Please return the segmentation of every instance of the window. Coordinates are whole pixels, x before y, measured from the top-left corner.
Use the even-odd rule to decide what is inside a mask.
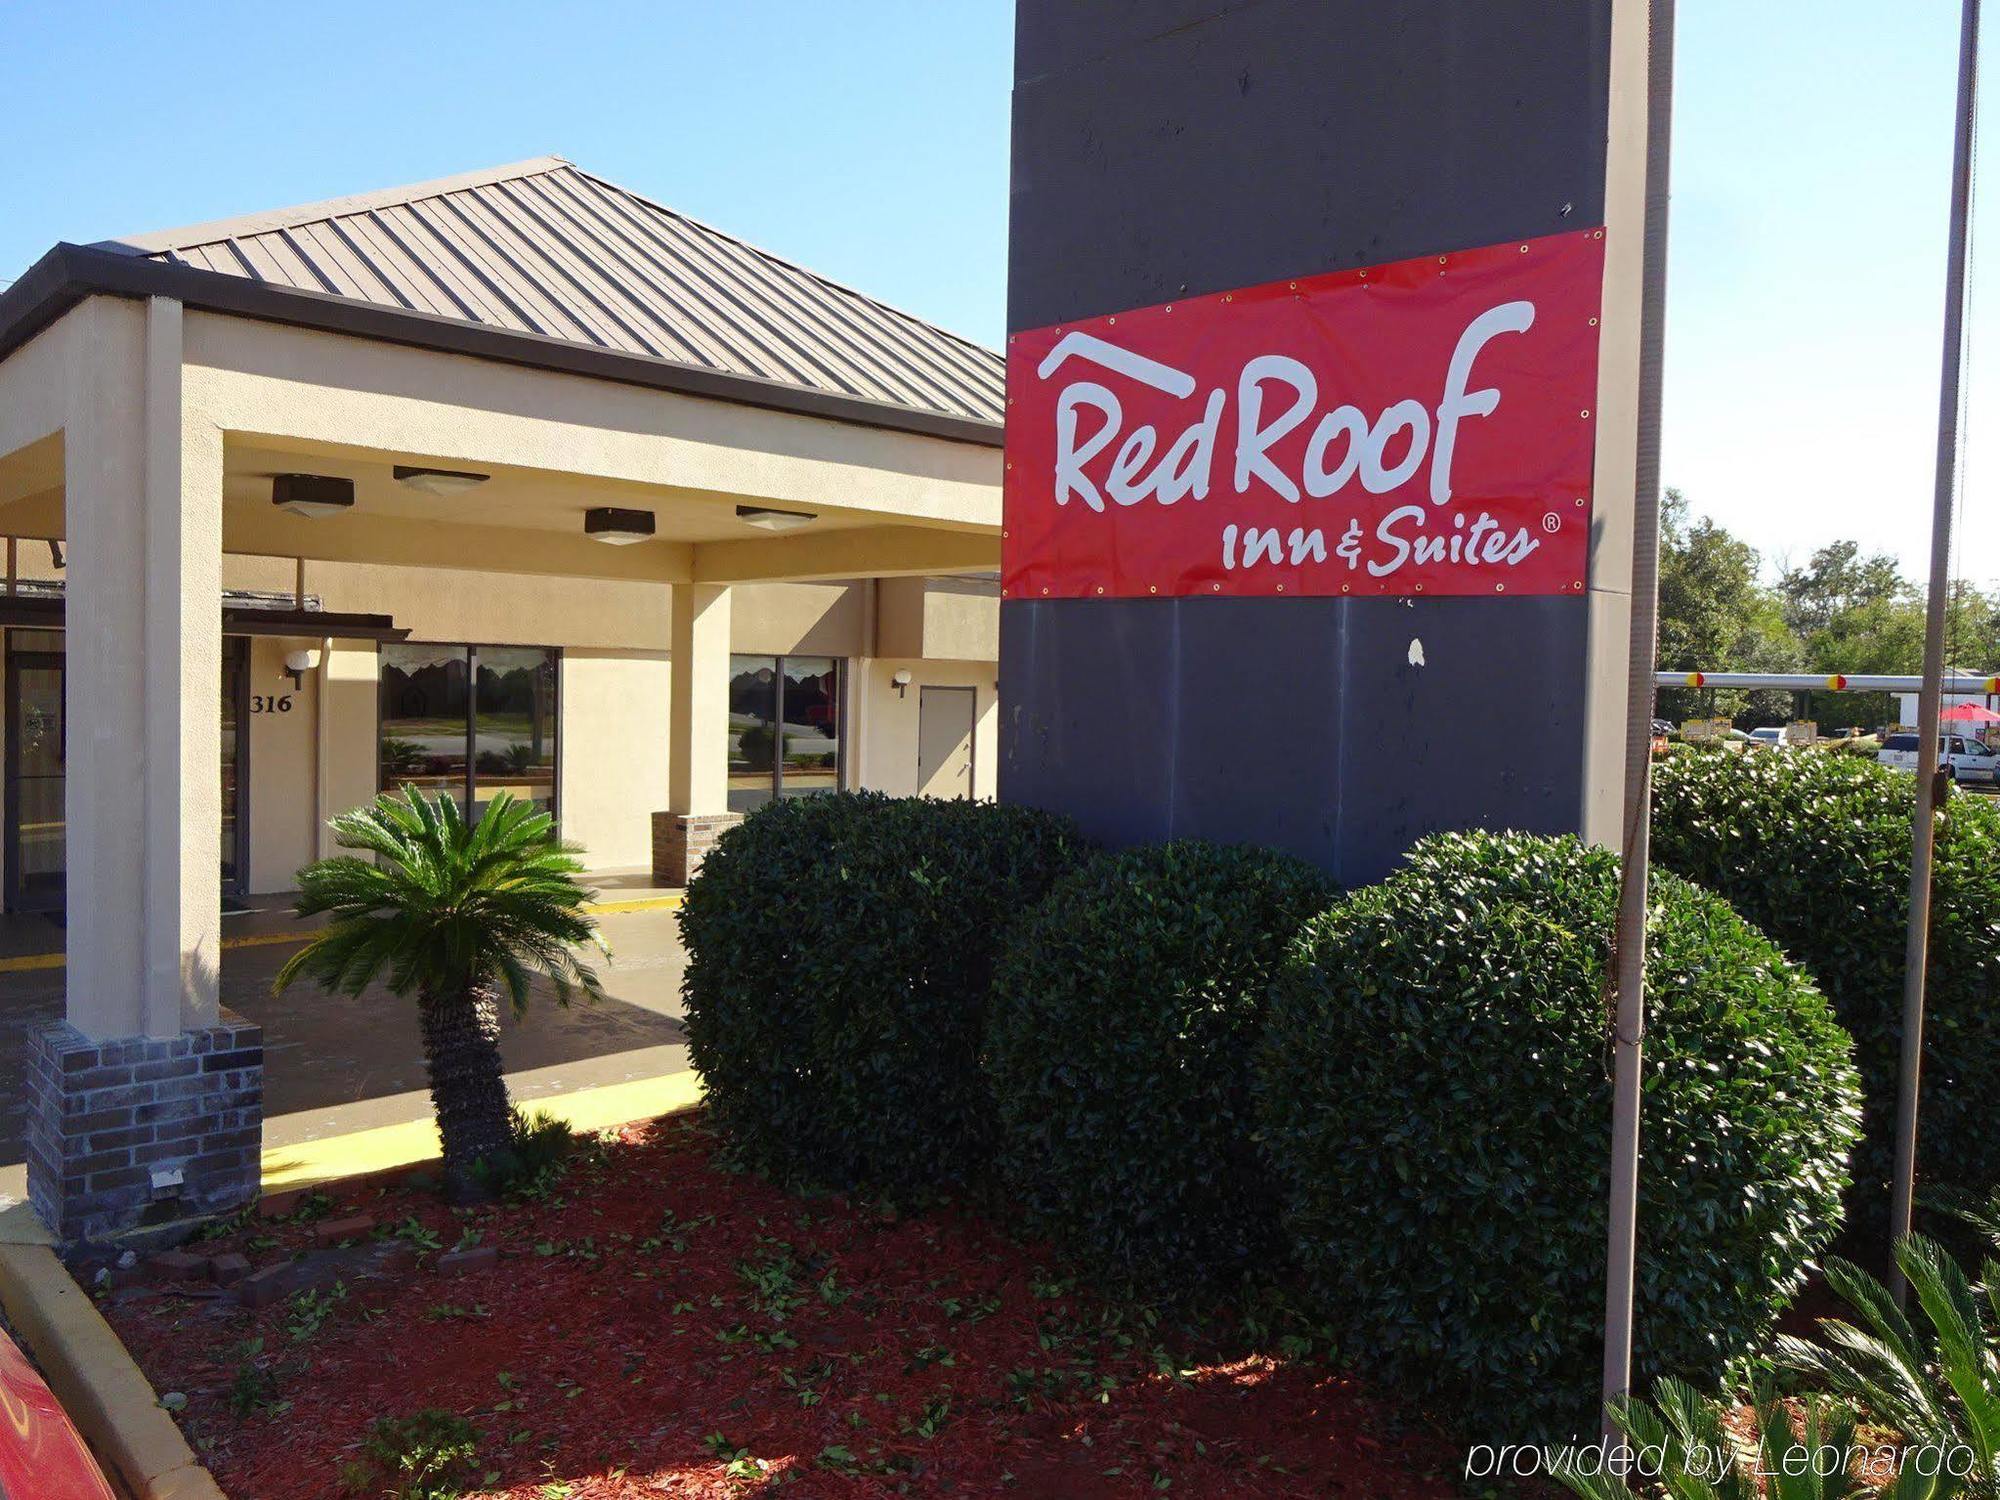
[[[384,791],[412,784],[432,793],[450,792],[473,820],[504,789],[552,814],[556,809],[557,761],[557,650],[531,647],[426,645],[402,642],[381,647],[379,777]]]
[[[748,812],[775,798],[805,795],[837,789],[841,783],[842,728],[840,715],[841,663],[834,657],[732,656],[728,725],[728,807],[733,812]]]

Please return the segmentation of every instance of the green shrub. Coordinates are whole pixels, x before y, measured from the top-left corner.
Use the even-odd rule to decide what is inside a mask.
[[[457,1500],[465,1488],[480,1478],[476,1465],[479,1436],[471,1421],[444,1410],[431,1407],[408,1417],[378,1419],[361,1445],[361,1459],[346,1466],[343,1486],[352,1493],[382,1495],[394,1500]]]
[[[1286,1192],[1286,1221],[1314,1298],[1342,1336],[1341,1354],[1517,1437],[1595,1431],[1605,1269],[1610,1102],[1607,1011],[1619,865],[1615,855],[1568,838],[1459,833],[1420,842],[1403,871],[1339,904],[1303,930],[1276,982],[1258,1070],[1258,1103],[1269,1152]],[[1858,1112],[1850,1043],[1807,978],[1719,899],[1667,874],[1655,879],[1650,929],[1637,1323],[1640,1371],[1712,1382],[1728,1360],[1755,1350],[1835,1229]]]
[[[1104,1277],[1142,1278],[1153,1292],[1188,1292],[1235,1276],[1273,1255],[1279,1236],[1275,1194],[1253,1138],[1249,1072],[1271,972],[1302,921],[1328,904],[1333,891],[1312,867],[1271,851],[1184,841],[1101,856],[1064,878],[1017,928],[996,972],[987,1030],[987,1065],[1002,1123],[1001,1174],[1035,1223]]]
[[[1871,1251],[1886,1233],[1899,1062],[1914,778],[1906,772],[1843,756],[1767,755],[1668,762],[1656,769],[1652,846],[1658,863],[1722,895],[1812,974],[1855,1039],[1864,1092],[1864,1144],[1856,1156],[1849,1226]],[[2000,1185],[2000,827],[2000,808],[1975,796],[1953,794],[1937,821],[1919,1145],[1919,1179],[1928,1191],[1954,1187],[1980,1196]]]
[[[844,793],[772,802],[721,837],[688,889],[680,922],[689,957],[683,989],[691,1057],[702,1075],[710,1114],[744,1163],[793,1183],[899,1192],[952,1188],[978,1176],[990,1156],[994,1115],[977,1060],[993,960],[1009,923],[1082,855],[1083,843],[1067,819],[1025,808]]]

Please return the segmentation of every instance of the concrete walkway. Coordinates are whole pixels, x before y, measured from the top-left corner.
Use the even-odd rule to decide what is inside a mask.
[[[273,997],[270,983],[292,949],[282,916],[261,914],[225,920],[221,1003],[265,1027],[266,1173],[277,1163],[287,1179],[322,1176],[325,1156],[304,1147],[367,1133],[376,1150],[406,1151],[412,1135],[373,1133],[431,1120],[415,1008],[378,987],[350,1000],[303,986]],[[659,1091],[642,1086],[667,1078],[671,1097],[693,1096],[678,996],[685,960],[675,911],[657,906],[673,896],[638,877],[596,878],[601,928],[614,956],[599,966],[608,993],[602,1002],[563,1009],[539,991],[524,1018],[503,1017],[502,1050],[512,1094],[523,1105],[589,1091],[583,1107],[592,1118],[626,1099],[651,1101]],[[23,1197],[24,1046],[32,1029],[62,1014],[64,971],[58,964],[0,970],[0,1215]],[[8,919],[0,954],[33,956],[18,930],[30,921],[46,924],[46,919]]]

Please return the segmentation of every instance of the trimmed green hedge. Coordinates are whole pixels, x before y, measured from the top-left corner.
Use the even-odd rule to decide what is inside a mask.
[[[919,1192],[960,1186],[982,1174],[992,1150],[993,1108],[977,1060],[992,966],[1009,924],[1085,853],[1070,821],[1041,811],[976,802],[889,798],[873,793],[841,793],[772,802],[720,838],[689,887],[680,920],[689,959],[683,986],[690,1054],[703,1079],[709,1111],[742,1161],[787,1182],[890,1192]]]
[[[1914,793],[1912,775],[1848,756],[1795,754],[1677,760],[1655,767],[1652,837],[1656,862],[1722,895],[1812,973],[1855,1038],[1865,1097],[1865,1142],[1856,1159],[1850,1222],[1870,1242],[1883,1236],[1892,1164]],[[1925,1191],[1958,1186],[1982,1197],[2000,1185],[2000,808],[1976,795],[1953,794],[1937,821],[1918,1176]]]
[[[1340,1334],[1342,1356],[1517,1438],[1594,1431],[1601,1350],[1610,1097],[1607,1036],[1608,968],[1618,889],[1617,857],[1569,838],[1459,833],[1420,842],[1404,870],[1307,924],[1274,986],[1257,1081],[1266,1146],[1285,1186],[1287,1226],[1317,1301]],[[1713,1380],[1728,1359],[1756,1349],[1836,1228],[1858,1109],[1850,1042],[1809,980],[1720,899],[1664,873],[1653,889],[1637,1319],[1640,1372]]]
[[[1179,1294],[1219,1284],[1275,1257],[1280,1236],[1273,1188],[1255,1143],[1250,1097],[1252,1055],[1261,1028],[1268,978],[1300,923],[1331,901],[1334,891],[1316,870],[1290,857],[1260,849],[1183,841],[1101,856],[1063,879],[1017,929],[996,972],[988,1022],[987,1065],[1002,1124],[1001,1175],[1038,1227],[1103,1277],[1142,1282],[1149,1293]]]

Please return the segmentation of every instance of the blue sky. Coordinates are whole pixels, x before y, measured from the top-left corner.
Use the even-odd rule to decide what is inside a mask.
[[[356,0],[334,10],[222,4],[183,6],[0,0],[0,35],[16,60],[0,103],[0,278],[12,277],[57,239],[86,240],[354,192],[552,152],[960,331],[996,344],[1003,328],[1011,10],[1005,0],[748,0],[744,3],[384,3]],[[1927,551],[1957,6],[1949,0],[1681,0],[1665,473],[1696,503],[1778,559],[1845,535],[1900,554],[1920,573]],[[2000,416],[2000,355],[1972,360],[1969,459],[1958,572],[2000,580],[2000,464],[1982,446]],[[1974,343],[2000,332],[1997,276],[1976,260]],[[2000,205],[1992,188],[1980,194],[1984,218]]]

